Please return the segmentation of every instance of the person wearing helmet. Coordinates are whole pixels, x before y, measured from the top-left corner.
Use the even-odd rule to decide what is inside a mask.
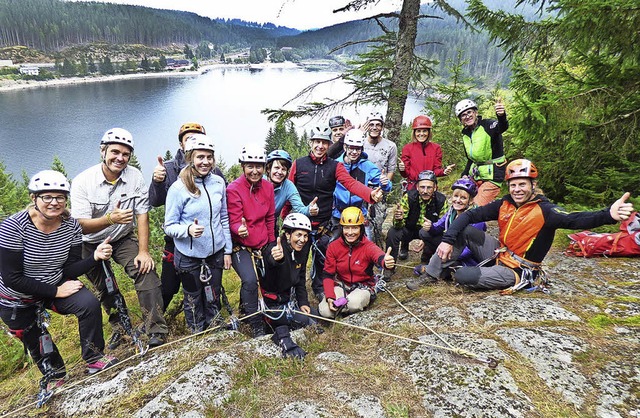
[[[329,127],[331,130],[331,138],[333,143],[331,144],[327,153],[329,158],[336,159],[340,156],[343,152],[344,139],[347,132],[353,128],[353,127],[350,121],[342,116],[334,116],[329,119]]]
[[[418,174],[425,170],[431,170],[439,177],[449,175],[455,166],[455,164],[449,165],[443,169],[442,164],[443,155],[441,146],[439,144],[432,142],[432,120],[427,116],[423,115],[419,115],[412,121],[412,140],[402,148],[401,158],[397,165],[401,176],[408,180],[407,186],[407,190],[415,189],[415,185],[417,181]]]
[[[394,258],[398,255],[399,247],[401,242],[409,242],[415,239],[419,239],[421,230],[427,231],[440,217],[446,202],[446,197],[438,191],[437,178],[433,171],[425,170],[418,175],[417,189],[411,190],[404,194],[396,206],[394,213],[393,225],[387,233],[386,246],[393,248],[391,253]],[[432,255],[428,253],[429,247],[425,245],[421,260],[426,263]],[[390,278],[389,273],[386,278]]]
[[[495,103],[495,108],[497,120],[489,119],[483,119],[478,113],[478,107],[476,103],[468,98],[457,103],[455,107],[455,114],[464,127],[462,131],[464,147],[467,158],[467,163],[462,173],[463,176],[469,176],[478,184],[478,193],[473,201],[480,207],[494,200],[498,197],[505,173],[506,161],[504,154],[502,133],[508,129],[508,122],[504,105],[500,99]]]
[[[318,315],[317,311],[310,308],[306,286],[306,264],[310,248],[311,222],[307,216],[299,213],[290,213],[284,219],[281,234],[275,243],[271,243],[264,249],[263,254],[265,262],[265,274],[260,279],[260,290],[267,309],[276,311],[291,308],[308,314],[312,313]],[[278,312],[267,312],[264,319],[273,331],[272,341],[282,348],[283,357],[304,358],[306,353],[291,340],[290,331],[303,327],[316,324],[315,320],[308,316],[295,312],[291,315],[282,315]]]
[[[261,145],[249,144],[242,149],[239,160],[244,173],[227,187],[227,207],[229,215],[229,223],[233,244],[232,265],[241,280],[240,296],[242,309],[245,315],[251,315],[258,311],[258,281],[263,272],[262,251],[266,245],[275,241],[275,201],[273,185],[263,177],[266,159],[264,151]],[[265,335],[262,317],[255,315],[248,319],[254,338]]]
[[[321,316],[328,318],[334,318],[339,310],[344,313],[350,313],[362,311],[374,301],[377,293],[376,286],[376,280],[372,274],[374,266],[384,269],[393,269],[395,265],[395,260],[390,254],[383,251],[366,237],[364,231],[364,217],[362,211],[356,207],[350,207],[343,210],[340,218],[341,232],[341,238],[332,241],[327,248],[325,265],[322,274],[325,297],[318,306]]]
[[[344,165],[327,157],[327,150],[331,142],[329,126],[313,127],[310,139],[311,149],[309,155],[295,160],[288,177],[296,186],[300,194],[303,204],[308,205],[315,200],[319,208],[317,216],[311,215],[312,229],[312,249],[313,261],[311,273],[312,289],[319,302],[324,297],[321,276],[326,248],[331,238],[333,195],[338,181],[348,190],[369,203],[373,203],[382,199],[382,192],[380,188],[372,189],[352,178],[347,171]],[[290,207],[286,205],[283,213],[287,214]]]
[[[70,188],[68,179],[58,171],[45,170],[33,175],[28,186],[31,202],[27,208],[10,216],[0,224],[0,316],[12,335],[20,339],[43,375],[40,385],[42,391],[48,392],[62,384],[66,375],[65,363],[46,328],[37,322],[48,309],[62,315],[73,315],[77,317],[82,357],[87,365],[87,372],[94,373],[117,363],[115,357],[104,355],[105,342],[103,336],[100,303],[93,294],[77,278],[91,268],[110,258],[113,249],[108,238],[104,239],[87,258],[82,259],[82,230],[77,220],[71,217],[66,205]]]
[[[381,171],[391,181],[395,172],[398,158],[398,152],[397,145],[393,142],[383,137],[384,118],[380,112],[373,112],[367,117],[365,125],[367,134],[365,142],[364,151],[367,154],[369,161],[373,162]],[[367,215],[377,242],[382,239],[382,226],[387,215],[387,210],[386,199],[383,197],[382,201],[375,204],[370,207]]]
[[[71,211],[74,218],[78,219],[83,231],[83,254],[86,256],[94,252],[97,247],[105,238],[110,237],[113,248],[113,260],[124,267],[125,272],[134,282],[137,295],[143,312],[144,328],[149,337],[149,346],[157,346],[165,343],[168,330],[162,311],[162,296],[160,279],[155,271],[155,264],[149,252],[149,209],[147,188],[140,170],[128,164],[134,149],[133,137],[130,132],[120,128],[113,128],[106,132],[102,138],[100,147],[102,162],[87,169],[75,177],[71,191]],[[105,266],[94,267],[86,275],[96,288],[100,301],[109,315],[112,331],[109,348],[113,349],[120,344],[125,328],[115,307],[114,295],[108,293],[105,279],[111,263],[105,261]],[[137,226],[137,239],[133,234]]]
[[[192,333],[198,333],[213,325],[219,325],[222,321],[220,299],[223,269],[230,269],[232,246],[226,200],[226,188],[223,179],[213,173],[215,162],[215,148],[213,140],[205,134],[187,134],[185,149],[185,161],[187,165],[180,173],[179,179],[169,188],[166,201],[164,227],[166,234],[175,240],[175,250],[174,265],[184,290],[184,310],[186,323]]]
[[[392,184],[386,176],[381,175],[381,171],[371,162],[367,158],[367,154],[363,152],[365,138],[363,132],[356,129],[352,129],[346,135],[344,141],[344,152],[339,156],[338,161],[344,164],[350,176],[362,183],[374,187],[381,187],[383,192],[389,192],[392,188]],[[354,206],[361,209],[366,218],[367,212],[367,206],[361,198],[353,195],[338,181],[334,193],[333,218],[336,225],[338,224],[342,212],[345,208]],[[372,229],[369,224],[365,229],[367,237],[374,242]]]
[[[179,147],[175,154],[174,158],[164,161],[161,155],[157,157],[158,163],[154,169],[152,177],[152,181],[149,188],[149,204],[153,207],[160,207],[165,205],[167,193],[171,185],[176,182],[182,169],[187,165],[185,158],[185,145],[190,134],[206,134],[205,127],[199,123],[193,122],[187,122],[180,127],[178,133]],[[181,282],[176,273],[173,261],[174,257],[175,245],[173,239],[166,235],[164,237],[165,245],[162,258],[162,271],[161,275],[163,306],[163,312],[165,312],[173,298],[179,291]],[[218,167],[214,166],[212,173],[222,178],[226,182],[224,175]]]
[[[307,216],[311,215],[315,216],[318,212],[318,207],[316,203],[312,201],[309,205],[305,206],[302,202],[299,192],[291,180],[287,178],[292,165],[293,161],[289,153],[284,150],[275,150],[267,155],[266,172],[266,178],[274,185],[275,207],[275,213],[276,219],[274,223],[277,233],[277,221],[283,208],[288,201],[294,213],[301,213]]]
[[[409,290],[417,290],[424,284],[435,281],[440,278],[449,279],[453,266],[476,266],[481,260],[474,259],[469,248],[465,248],[456,260],[451,260],[443,264],[435,252],[442,239],[443,234],[457,217],[464,212],[475,207],[473,200],[477,192],[477,187],[474,181],[468,178],[462,178],[455,181],[452,186],[452,194],[449,208],[444,215],[427,230],[421,229],[419,234],[427,253],[432,255],[428,264],[418,265],[413,271],[421,277],[406,284]],[[482,231],[487,229],[485,222],[478,222],[470,225]]]
[[[458,284],[475,289],[503,289],[502,294],[510,294],[520,289],[530,287],[545,278],[540,266],[552,244],[556,229],[589,229],[627,219],[633,210],[633,203],[627,203],[630,193],[626,193],[608,208],[599,211],[570,213],[552,203],[544,196],[536,193],[536,186],[539,175],[537,168],[531,161],[524,159],[516,159],[506,166],[506,179],[509,189],[509,194],[498,200],[460,214],[444,234],[436,253],[443,263],[457,259],[464,248],[468,246],[476,260],[490,260],[482,267],[461,267],[452,275]],[[470,226],[469,224],[497,219],[499,230],[499,239]]]

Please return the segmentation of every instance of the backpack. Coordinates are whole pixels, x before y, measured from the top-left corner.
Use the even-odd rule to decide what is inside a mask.
[[[640,217],[637,212],[633,212],[629,218],[620,224],[620,232],[614,233],[596,233],[589,231],[585,231],[567,235],[572,240],[564,253],[569,256],[593,257],[597,256],[620,257],[640,256]]]

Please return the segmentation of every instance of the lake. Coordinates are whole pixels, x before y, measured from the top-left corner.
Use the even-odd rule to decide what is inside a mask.
[[[306,86],[333,77],[335,73],[304,70],[300,68],[266,68],[258,70],[245,68],[218,68],[197,76],[140,78],[0,92],[0,159],[15,178],[19,178],[23,169],[30,176],[39,170],[49,168],[56,154],[61,160],[71,178],[86,168],[99,162],[99,142],[104,132],[113,127],[123,127],[133,134],[136,147],[135,153],[142,167],[146,179],[150,179],[151,173],[159,155],[163,156],[168,149],[173,155],[178,147],[177,132],[182,122],[193,121],[203,124],[216,143],[216,158],[222,157],[228,166],[235,162],[243,145],[250,142],[264,142],[269,129],[272,125],[260,111],[265,108],[279,108]],[[334,82],[319,89],[311,98],[340,97],[349,89],[345,84]],[[354,121],[362,121],[371,110],[370,105],[357,108],[343,109],[342,114]],[[422,109],[422,102],[409,98],[405,114],[405,122],[409,122]],[[319,121],[299,120],[295,124],[299,131],[309,130]]]

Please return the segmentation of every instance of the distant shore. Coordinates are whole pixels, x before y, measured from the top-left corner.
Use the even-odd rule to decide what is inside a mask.
[[[189,77],[201,75],[208,71],[216,69],[232,68],[247,69],[282,68],[296,68],[301,65],[291,62],[284,62],[281,63],[241,64],[212,64],[199,66],[198,70],[190,71],[182,71],[178,70],[172,71],[109,75],[103,75],[80,77],[71,77],[54,79],[42,81],[28,80],[8,80],[0,79],[0,92],[12,91],[36,88],[64,86],[86,83],[91,83],[109,81],[117,81],[127,79],[143,78],[174,77]]]

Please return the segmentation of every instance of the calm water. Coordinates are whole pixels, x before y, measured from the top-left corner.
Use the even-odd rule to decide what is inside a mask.
[[[99,142],[103,132],[112,127],[122,127],[132,132],[136,146],[135,152],[148,180],[158,157],[169,149],[173,155],[178,147],[177,130],[185,121],[196,121],[203,124],[216,141],[216,155],[228,163],[234,163],[243,145],[249,142],[263,142],[271,125],[260,111],[265,108],[278,108],[309,84],[330,78],[332,73],[307,71],[300,69],[217,69],[200,76],[147,78],[94,83],[6,92],[0,92],[0,159],[16,179],[24,169],[29,176],[39,170],[49,168],[55,155],[61,159],[68,173],[72,177],[91,165],[99,162]],[[323,87],[313,98],[338,97],[346,91],[346,85],[335,84]],[[357,121],[363,119],[372,108],[364,107],[357,109],[343,109],[342,114]],[[419,112],[423,104],[410,99],[405,114],[405,123]],[[317,121],[297,121],[299,131],[310,129]]]

